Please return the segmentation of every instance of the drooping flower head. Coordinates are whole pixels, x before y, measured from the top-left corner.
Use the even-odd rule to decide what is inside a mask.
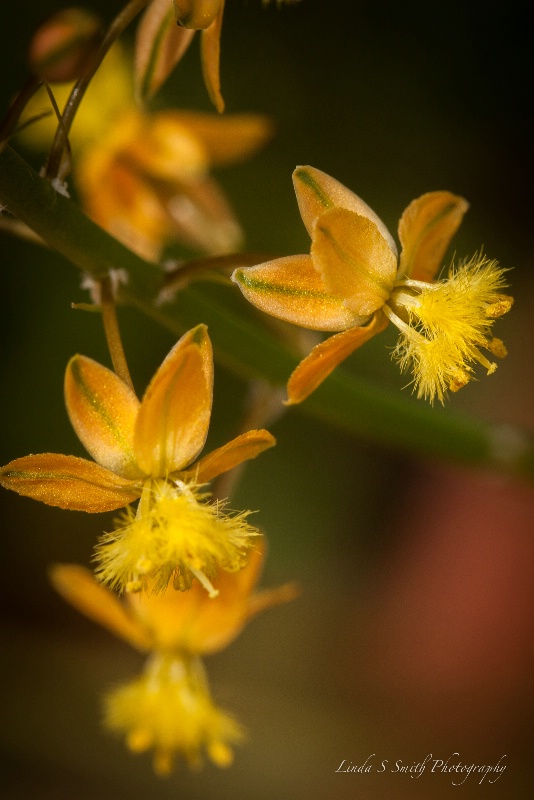
[[[224,649],[237,636],[251,616],[273,605],[290,600],[296,595],[295,587],[290,584],[255,594],[254,590],[264,557],[263,541],[259,540],[243,569],[237,573],[220,573],[215,582],[219,593],[212,601],[196,582],[187,593],[178,592],[171,586],[161,593],[146,592],[126,595],[124,602],[96,581],[88,570],[76,565],[58,565],[51,570],[52,582],[61,595],[80,611],[149,656],[144,672],[137,679],[110,692],[105,701],[105,725],[111,730],[125,735],[128,747],[135,752],[154,749],[154,769],[160,774],[168,774],[172,769],[175,753],[180,753],[192,766],[199,765],[204,749],[215,764],[226,767],[232,760],[232,746],[242,738],[242,728],[232,716],[214,704],[200,657]]]
[[[445,191],[427,193],[412,202],[404,212],[399,223],[400,259],[393,239],[383,223],[364,201],[330,176],[312,167],[298,167],[292,175],[301,215],[312,240],[310,255],[290,256],[235,271],[232,277],[246,298],[264,312],[310,329],[340,332],[317,345],[293,372],[288,383],[288,403],[300,403],[325,379],[340,362],[392,321],[401,333],[394,354],[403,370],[410,368],[418,397],[443,400],[448,390],[457,391],[474,376],[474,363],[479,362],[491,374],[498,366],[483,354],[482,348],[499,357],[507,354],[503,343],[490,334],[494,320],[509,310],[513,300],[502,292],[506,284],[502,267],[481,255],[451,268],[447,280],[435,280],[446,250],[469,205],[464,199]]]
[[[112,371],[85,356],[74,356],[67,367],[65,379],[66,406],[74,429],[95,462],[72,456],[53,454],[32,455],[14,460],[0,470],[0,482],[6,487],[60,508],[97,512],[124,508],[139,498],[137,509],[128,508],[112,533],[106,535],[97,549],[98,572],[103,581],[121,590],[137,591],[151,579],[159,590],[172,578],[177,588],[188,589],[195,576],[213,596],[214,590],[210,581],[219,568],[231,571],[241,569],[258,531],[247,523],[247,513],[225,514],[224,503],[212,503],[202,485],[275,444],[272,436],[266,430],[248,431],[194,463],[204,446],[209,426],[213,391],[213,355],[206,327],[202,324],[183,335],[153,377],[141,403],[130,388]]]

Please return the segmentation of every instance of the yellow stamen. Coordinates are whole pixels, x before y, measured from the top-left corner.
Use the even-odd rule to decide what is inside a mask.
[[[498,338],[492,338],[488,344],[488,348],[493,355],[499,358],[503,358],[507,356],[507,349],[502,340]]]

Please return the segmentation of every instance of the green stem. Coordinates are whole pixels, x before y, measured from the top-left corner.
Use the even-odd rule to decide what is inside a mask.
[[[148,4],[149,0],[132,0],[122,9],[109,26],[95,55],[85,72],[78,80],[72,90],[62,115],[61,123],[57,128],[55,138],[51,148],[46,168],[46,174],[48,178],[59,177],[62,181],[68,172],[68,167],[62,168],[64,151],[67,145],[69,132],[80,104],[93,77],[110,48],[124,30],[142,10]]]
[[[127,363],[122,342],[116,310],[116,306],[114,294],[110,278],[108,277],[100,281],[100,302],[105,334],[114,369],[116,373],[129,387],[134,393],[134,388]]]
[[[8,146],[0,155],[0,202],[45,241],[79,268],[100,279],[111,270],[124,270],[128,280],[120,286],[118,301],[135,307],[177,335],[201,322],[208,324],[216,357],[222,364],[248,380],[258,378],[283,385],[300,359],[263,327],[211,298],[202,288],[195,286],[183,290],[169,303],[162,305],[156,302],[165,277],[159,267],[138,257],[86,217],[73,202],[59,194]],[[534,479],[534,446],[529,434],[519,428],[492,425],[478,419],[446,409],[438,409],[382,389],[339,369],[298,409],[316,419],[320,419],[356,436],[414,453],[443,458],[476,466],[492,467]]]

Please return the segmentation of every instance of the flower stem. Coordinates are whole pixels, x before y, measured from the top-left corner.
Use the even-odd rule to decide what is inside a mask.
[[[49,155],[45,171],[46,178],[57,178],[64,180],[69,171],[70,165],[66,163],[63,157],[67,144],[70,130],[79,106],[92,79],[105,56],[117,38],[151,0],[130,0],[110,24],[94,57],[89,63],[88,67],[75,84],[63,111],[62,122],[58,127]]]
[[[112,289],[110,277],[105,277],[100,282],[101,308],[105,334],[114,369],[117,375],[134,391],[133,384],[127,363],[121,338],[116,309],[116,305]]]

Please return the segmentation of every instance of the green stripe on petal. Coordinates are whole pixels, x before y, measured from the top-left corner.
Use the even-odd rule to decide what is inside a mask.
[[[375,224],[396,257],[397,251],[395,241],[382,221],[366,202],[340,182],[322,171],[310,166],[301,166],[296,168],[293,174],[293,182],[299,208],[303,221],[311,237],[313,237],[314,226],[319,216],[330,209],[336,207],[346,209],[366,218]]]
[[[16,459],[0,469],[0,485],[17,493],[51,505],[66,509],[94,513],[114,510],[130,504],[139,497],[139,490],[132,482],[122,478],[94,462],[72,456],[45,453]]]
[[[402,247],[400,262],[399,276],[406,276],[415,280],[430,282],[434,280],[442,263],[443,258],[453,236],[457,230],[469,205],[463,198],[445,191],[427,193],[413,201],[404,211],[399,224],[399,237]]]
[[[328,331],[339,331],[360,324],[365,319],[349,311],[341,297],[335,295],[327,289],[321,276],[314,266],[311,257],[307,255],[297,255],[278,259],[252,267],[235,270],[231,278],[238,285],[246,299],[262,311],[273,316],[309,329]]]
[[[144,396],[135,426],[135,451],[138,463],[145,473],[154,477],[164,477],[183,468],[192,462],[203,448],[209,428],[213,390],[213,359],[211,345],[205,325],[199,325],[184,335],[170,352],[154,376]]]
[[[127,478],[139,477],[140,473],[136,465],[133,450],[133,433],[135,421],[139,407],[139,402],[132,390],[113,372],[89,358],[77,354],[68,364],[65,377],[65,399],[70,420],[78,436],[88,451],[98,463],[117,474]]]
[[[168,0],[154,0],[150,4],[142,19],[137,32],[135,50],[135,78],[138,97],[142,100],[153,95],[163,83],[185,52],[194,35],[193,31],[177,25],[172,6]]]

